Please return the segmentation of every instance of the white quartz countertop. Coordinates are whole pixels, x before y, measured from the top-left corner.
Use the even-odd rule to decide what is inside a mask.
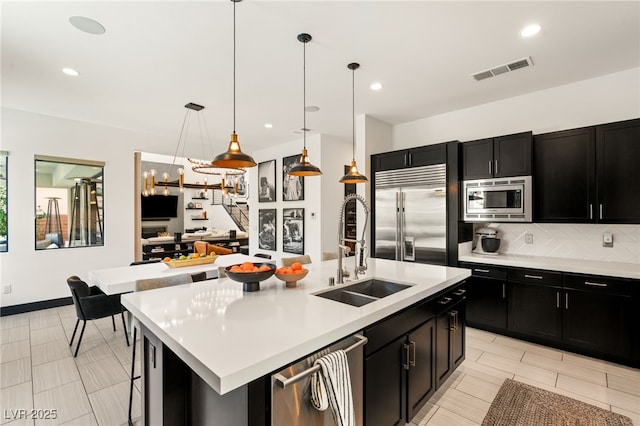
[[[376,278],[412,285],[412,287],[363,306],[357,307],[316,296],[312,294],[337,287],[328,287],[329,278],[336,276],[337,260],[305,265],[310,273],[293,288],[289,288],[274,276],[261,282],[261,291],[243,293],[241,283],[225,278],[154,290],[124,294],[121,303],[145,326],[160,339],[219,394],[227,393],[336,341],[469,277],[470,271],[463,269],[369,258],[367,273],[361,279]],[[353,258],[344,260],[350,270],[353,266]]]
[[[599,275],[625,278],[640,279],[640,259],[638,263],[606,262],[589,260],[562,258],[558,258],[535,256],[511,255],[507,254],[493,255],[468,254],[459,256],[459,261],[504,266],[509,266],[566,272]]]

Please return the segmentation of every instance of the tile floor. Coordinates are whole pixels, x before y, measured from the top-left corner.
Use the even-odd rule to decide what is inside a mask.
[[[131,348],[126,346],[120,321],[116,321],[117,331],[113,332],[110,318],[88,323],[78,357],[74,359],[68,344],[76,319],[73,305],[0,318],[0,386],[1,424],[14,426],[39,424],[119,426],[127,424],[128,380],[131,363]],[[467,329],[467,359],[418,414],[411,425],[425,426],[480,425],[504,378],[511,378],[568,396],[630,417],[636,426],[640,426],[640,370],[630,368],[505,337],[475,329]],[[12,420],[10,409],[57,409],[57,419],[48,421]],[[133,418],[138,420],[140,416],[140,392],[135,388]]]
[[[411,425],[430,426],[480,425],[504,379],[509,378],[564,395],[630,417],[636,426],[640,426],[640,370],[542,346],[467,327],[466,358],[464,362],[435,394],[415,418]]]
[[[116,318],[117,332],[113,331],[111,319],[88,321],[77,358],[73,358],[73,353],[68,344],[76,322],[75,308],[71,305],[0,318],[0,387],[0,424],[13,426],[41,424],[91,426],[119,426],[127,424],[127,416],[131,359],[131,347],[127,347],[120,318]],[[56,409],[56,420],[27,420],[13,419],[12,411],[17,409],[36,410]],[[139,380],[134,391],[133,419],[140,420]],[[73,344],[75,349],[80,329]]]

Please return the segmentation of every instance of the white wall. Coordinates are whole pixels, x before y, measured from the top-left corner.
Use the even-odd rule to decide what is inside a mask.
[[[640,68],[628,70],[508,99],[398,125],[393,128],[393,150],[454,140],[465,141],[531,130],[536,134],[635,118],[640,117]],[[534,256],[551,256],[595,260],[640,263],[640,225],[551,224],[492,224],[503,232],[501,251],[507,253]],[[614,233],[614,248],[603,248],[601,241],[604,232]],[[534,233],[534,245],[524,244],[524,233]]]
[[[337,251],[337,233],[338,211],[344,192],[344,186],[338,182],[343,173],[343,165],[349,163],[351,156],[351,149],[349,143],[326,135],[315,134],[307,137],[306,143],[311,163],[322,169],[323,175],[316,177],[304,177],[304,201],[283,201],[282,190],[282,158],[300,154],[303,144],[302,139],[285,143],[252,153],[254,160],[259,163],[276,159],[276,202],[258,202],[258,172],[252,173],[249,183],[253,189],[250,193],[249,201],[250,209],[250,234],[258,236],[258,209],[276,209],[277,223],[276,251],[269,251],[258,248],[257,238],[250,238],[250,254],[261,252],[271,254],[273,259],[296,256],[282,251],[283,208],[305,208],[304,240],[304,252],[311,256],[313,262],[320,262],[322,258],[322,251]]]
[[[536,134],[640,117],[640,68],[628,70],[507,99],[430,117],[394,126],[393,131],[393,150],[455,140],[466,141],[532,130]]]
[[[0,254],[0,286],[12,285],[12,293],[1,295],[1,305],[6,306],[71,296],[65,279],[71,275],[77,275],[86,279],[89,270],[126,265],[134,259],[134,216],[133,159],[133,151],[150,151],[157,147],[160,137],[140,134],[115,128],[57,118],[3,108],[1,120],[2,128],[2,149],[9,152],[8,182],[9,194],[9,252]],[[94,247],[35,251],[34,244],[34,154],[104,161],[105,237],[105,246]]]

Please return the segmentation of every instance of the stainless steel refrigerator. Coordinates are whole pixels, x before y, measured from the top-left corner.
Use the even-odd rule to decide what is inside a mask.
[[[446,251],[447,238],[446,233],[446,164],[435,165],[396,170],[375,172],[375,257],[396,260],[445,265],[447,256]]]

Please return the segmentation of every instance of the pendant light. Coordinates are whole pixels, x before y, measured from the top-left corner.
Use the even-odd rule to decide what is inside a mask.
[[[340,180],[341,183],[350,184],[366,183],[368,181],[367,177],[359,173],[357,167],[355,157],[355,71],[361,66],[357,63],[351,63],[347,66],[352,72],[352,116],[353,120],[352,133],[352,162],[348,173],[343,176]]]
[[[213,166],[227,168],[242,168],[253,167],[257,165],[252,157],[242,152],[240,146],[236,132],[236,19],[235,4],[242,0],[231,0],[233,3],[233,126],[233,130],[227,151],[216,156],[212,162]]]
[[[303,150],[299,162],[292,167],[287,173],[294,176],[317,176],[322,174],[321,170],[317,167],[310,163],[306,146],[306,134],[307,130],[306,125],[306,44],[312,39],[311,35],[304,33],[297,35],[297,40],[303,43],[303,130]]]

